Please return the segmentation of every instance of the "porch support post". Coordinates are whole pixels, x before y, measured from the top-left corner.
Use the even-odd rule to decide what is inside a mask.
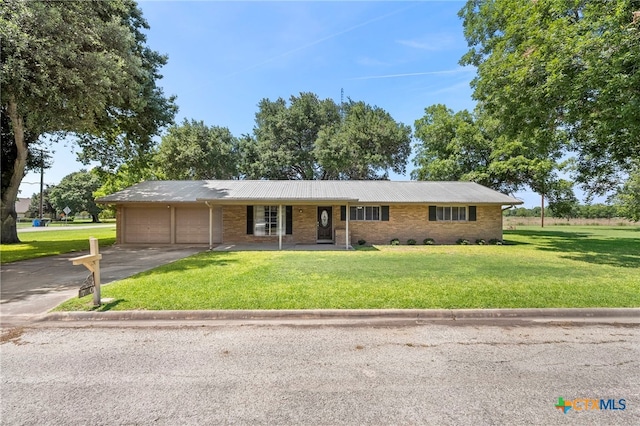
[[[170,236],[170,244],[176,244],[176,215],[175,206],[168,206],[170,210],[170,227],[171,231]]]
[[[347,201],[346,206],[346,220],[345,245],[345,249],[348,250],[349,248],[349,221],[350,213],[349,208],[349,204]]]
[[[278,234],[279,246],[279,250],[282,250],[282,236],[283,226],[282,222],[283,218],[282,206],[281,203],[278,207]]]
[[[208,206],[209,210],[209,250],[212,250],[213,241],[213,206],[209,204],[208,200],[207,202],[204,203]]]

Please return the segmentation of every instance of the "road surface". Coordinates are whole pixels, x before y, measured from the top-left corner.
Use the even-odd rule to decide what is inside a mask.
[[[80,328],[53,326],[6,330],[0,346],[2,374],[1,424],[65,425],[182,424],[372,425],[401,424],[465,425],[506,424],[592,424],[623,425],[640,424],[640,335],[638,325],[433,325],[374,327],[253,325],[191,326],[164,323],[139,327],[90,325]],[[608,409],[595,410],[580,409],[583,400],[605,400]],[[578,402],[566,414],[555,407],[560,399]]]

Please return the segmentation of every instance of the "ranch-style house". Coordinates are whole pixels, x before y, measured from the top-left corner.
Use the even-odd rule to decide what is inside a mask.
[[[98,203],[115,205],[117,213],[117,244],[142,245],[201,244],[210,246],[255,243],[275,244],[280,248],[285,244],[335,244],[347,248],[361,239],[371,244],[387,244],[396,237],[404,245],[410,238],[421,244],[424,239],[431,238],[438,244],[451,244],[460,239],[502,240],[502,207],[523,204],[520,200],[472,182],[396,181],[280,181],[258,180],[204,180],[200,181],[146,181],[110,195],[96,199]]]

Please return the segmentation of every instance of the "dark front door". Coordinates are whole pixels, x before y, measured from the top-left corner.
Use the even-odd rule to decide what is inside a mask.
[[[332,242],[333,239],[332,234],[332,207],[318,207],[317,228],[317,238],[318,242]]]

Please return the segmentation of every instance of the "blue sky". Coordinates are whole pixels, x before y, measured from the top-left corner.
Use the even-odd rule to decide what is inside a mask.
[[[169,56],[169,63],[162,69],[163,79],[159,82],[167,95],[176,95],[179,112],[175,122],[181,122],[184,118],[202,120],[208,125],[227,127],[236,136],[252,132],[258,102],[262,99],[288,98],[301,92],[313,92],[323,99],[331,98],[339,103],[342,89],[344,97],[378,106],[389,112],[395,120],[412,126],[415,120],[423,116],[425,107],[441,102],[455,111],[474,108],[469,84],[475,75],[475,68],[459,66],[458,61],[467,50],[458,13],[464,1],[418,1],[414,2],[354,1],[283,1],[279,2],[251,1],[224,2],[220,1],[141,1],[139,5],[151,28],[148,32],[148,46]],[[45,183],[56,184],[66,175],[83,167],[76,162],[72,146],[56,145],[53,168],[45,171]],[[38,191],[39,174],[29,173],[24,180],[21,197]],[[525,200],[527,206],[538,205],[538,195],[523,192],[516,195]],[[393,175],[393,180],[407,180],[414,167],[410,162],[405,176]]]

